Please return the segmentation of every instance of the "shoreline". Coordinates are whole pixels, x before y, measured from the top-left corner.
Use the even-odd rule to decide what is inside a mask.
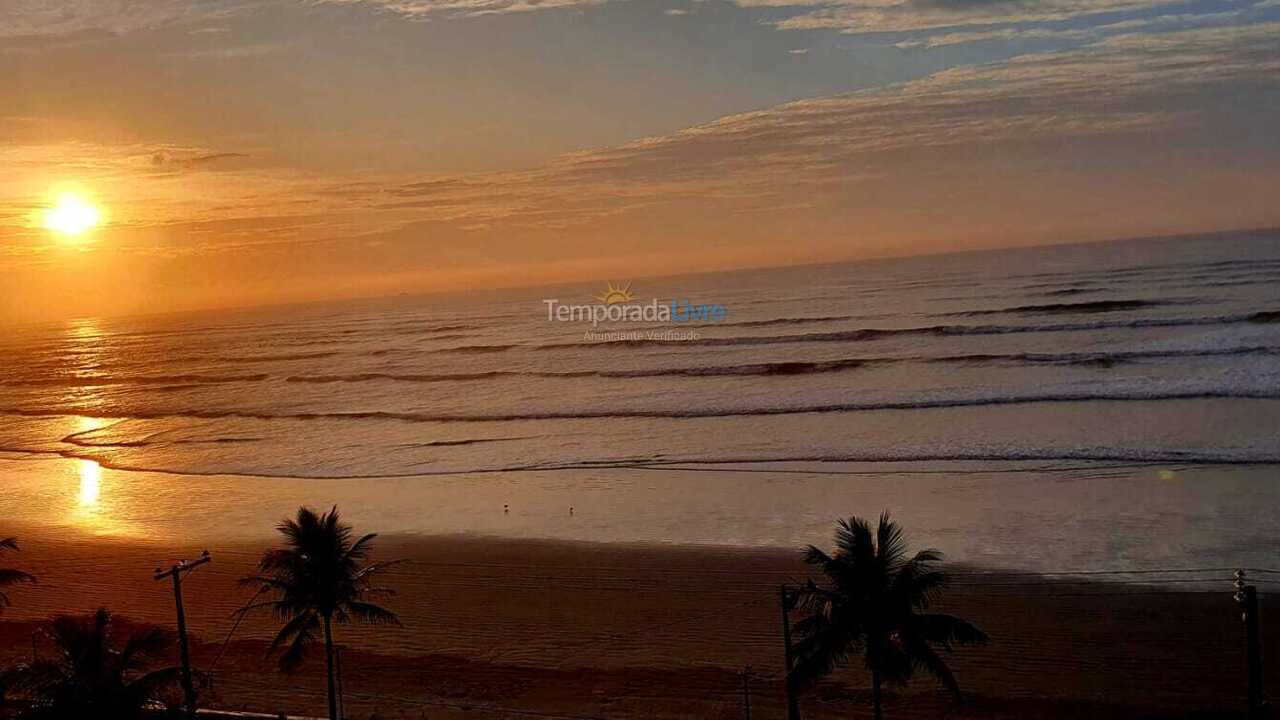
[[[951,560],[992,570],[1049,571],[1187,566],[1272,566],[1274,557],[1263,540],[1280,534],[1280,522],[1268,509],[1274,506],[1274,466],[1187,467],[1082,465],[1063,468],[1028,462],[996,466],[980,463],[918,464],[892,468],[871,464],[744,473],[722,469],[546,471],[369,480],[257,479],[115,471],[81,459],[3,457],[5,535],[61,538],[73,543],[194,547],[268,542],[278,521],[303,504],[339,507],[355,528],[430,542],[441,537],[493,543],[512,537],[531,542],[601,543],[641,549],[650,544],[669,549],[793,551],[809,543],[828,543],[835,518],[851,512],[870,516],[890,507],[917,546],[941,548]],[[1082,514],[1065,508],[1091,508]]]
[[[385,577],[399,593],[385,603],[402,616],[404,628],[341,628],[348,706],[356,716],[401,717],[517,717],[551,713],[552,717],[741,718],[742,668],[751,665],[752,708],[762,717],[780,717],[782,653],[777,585],[809,576],[798,551],[392,535],[375,543],[374,559],[406,558],[410,562]],[[922,677],[891,693],[887,710],[894,717],[1116,717],[1186,717],[1243,708],[1243,634],[1227,581],[1216,592],[1186,591],[1140,583],[1059,579],[956,565],[954,583],[937,606],[972,620],[994,637],[990,647],[956,653],[952,665],[970,700],[958,711],[931,681]],[[151,579],[153,568],[201,552],[192,546],[102,539],[68,544],[30,533],[6,563],[41,575],[40,585],[15,588],[13,606],[0,615],[0,661],[9,662],[31,654],[31,632],[42,618],[56,612],[85,612],[102,604],[130,620],[173,625],[170,588]],[[266,617],[254,617],[238,629],[214,675],[217,707],[317,715],[323,707],[323,670],[316,654],[298,675],[285,677],[262,654],[274,626]],[[250,596],[233,583],[251,569],[264,544],[240,542],[211,547],[214,559],[184,583],[195,666],[208,669],[232,625],[231,613]],[[804,694],[805,717],[849,717],[866,713],[866,675],[856,664]],[[1265,622],[1280,607],[1263,589],[1265,667],[1271,688],[1280,688],[1280,624]]]

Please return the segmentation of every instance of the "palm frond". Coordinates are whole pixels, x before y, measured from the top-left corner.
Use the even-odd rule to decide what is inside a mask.
[[[181,668],[175,667],[168,667],[147,673],[129,683],[128,690],[131,694],[144,700],[153,698],[163,690],[177,686],[181,678]]]
[[[813,545],[809,545],[804,551],[803,555],[805,562],[810,564],[824,566],[834,561],[833,558],[821,549]]]
[[[917,638],[906,640],[907,654],[911,660],[914,667],[923,667],[948,690],[958,699],[960,695],[960,688],[950,668],[942,657],[927,643]]]
[[[892,520],[890,511],[884,510],[881,515],[878,522],[876,536],[877,555],[881,563],[892,572],[898,568],[904,560],[906,553],[906,541],[901,527]]]
[[[320,627],[319,617],[313,612],[308,612],[298,616],[284,626],[275,637],[269,647],[269,652],[274,651],[287,641],[288,647],[279,659],[279,665],[282,670],[289,673],[297,669],[305,660],[309,646],[317,640]]]
[[[172,646],[176,638],[175,634],[163,628],[151,627],[137,631],[130,636],[121,652],[120,663],[123,669],[128,670],[136,669],[140,662],[161,658]]]
[[[22,582],[33,583],[37,582],[36,577],[25,572],[13,569],[0,569],[0,587],[4,587],[14,585]]]
[[[50,660],[42,660],[29,663],[20,664],[7,671],[0,677],[0,681],[7,689],[30,695],[42,695],[49,689],[67,681],[67,674],[60,663]]]
[[[238,580],[237,584],[242,587],[259,586],[263,588],[279,590],[285,589],[287,583],[280,578],[268,575],[250,575]]]
[[[830,614],[827,610],[831,605],[846,599],[837,591],[828,589],[818,585],[811,580],[795,592],[795,608],[814,613]]]
[[[35,576],[15,569],[0,569],[0,589],[24,582],[32,583],[36,582]],[[18,551],[16,538],[8,538],[0,539],[0,553],[7,551]],[[7,594],[0,592],[0,609],[11,605]]]
[[[843,627],[838,620],[825,613],[815,613],[796,624],[798,639],[793,648],[795,661],[792,672],[794,679],[802,685],[812,684],[847,662],[850,656],[860,651],[862,647],[862,639],[853,628]]]
[[[943,614],[920,614],[912,617],[912,630],[922,638],[933,644],[940,645],[949,651],[953,646],[980,645],[987,643],[990,639],[986,633],[969,622],[951,615]]]
[[[893,577],[891,591],[898,597],[918,609],[924,609],[928,607],[936,593],[947,584],[948,578],[946,574],[932,567],[926,553],[918,553],[915,557],[901,565]]]
[[[363,623],[377,625],[391,625],[400,626],[401,622],[397,615],[391,611],[372,603],[354,601],[347,604],[347,610],[351,616]]]
[[[365,557],[368,551],[368,547],[372,541],[379,536],[375,533],[371,533],[363,536],[353,543],[346,554],[350,557],[359,559]]]
[[[851,517],[847,520],[839,520],[835,536],[837,551],[837,556],[844,555],[852,562],[859,563],[871,560],[875,554],[875,548],[870,527],[866,521],[857,517]]]
[[[395,559],[397,560],[385,561],[368,565],[355,573],[355,579],[360,580],[401,564],[407,563],[408,559]]]

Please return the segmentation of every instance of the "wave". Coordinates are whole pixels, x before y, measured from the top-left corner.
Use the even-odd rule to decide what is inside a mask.
[[[892,337],[925,335],[938,336],[1002,335],[1009,334],[1059,332],[1076,332],[1100,330],[1219,325],[1246,323],[1280,323],[1280,311],[1260,311],[1251,313],[1183,318],[1144,318],[1121,320],[1025,325],[938,325],[901,328],[871,328],[815,333],[763,336],[717,337],[680,340],[647,339],[585,342],[552,343],[520,347],[543,351],[580,348],[657,346],[664,345],[689,346],[743,346],[813,342],[857,342],[878,340]],[[508,349],[513,346],[492,346]]]
[[[1137,360],[1153,360],[1179,358],[1266,355],[1280,355],[1280,346],[1242,346],[1234,347],[1191,349],[1121,351],[1088,353],[1021,353],[999,354],[970,354],[921,358],[921,362],[974,364],[993,363],[1009,363],[1039,365],[1069,365],[1109,367]]]
[[[582,410],[480,414],[425,413],[378,411],[278,413],[229,410],[203,410],[143,412],[123,414],[112,412],[96,412],[95,417],[131,419],[234,419],[311,421],[322,420],[382,420],[417,423],[492,422],[642,418],[682,419],[840,413],[895,410],[921,410],[1054,403],[1105,402],[1152,402],[1219,399],[1280,400],[1280,390],[1196,390],[1167,392],[1135,390],[1131,392],[1069,392],[960,398],[948,397],[911,400],[840,403],[744,408],[725,408]],[[66,416],[75,412],[17,407],[0,409],[0,414],[29,417]]]
[[[1099,300],[1072,303],[1032,304],[999,309],[963,311],[943,314],[947,316],[977,316],[1007,314],[1025,315],[1048,314],[1080,314],[1130,311],[1148,308],[1183,303],[1174,303],[1167,301],[1143,300]]]
[[[838,316],[798,317],[790,317],[761,320],[730,322],[702,325],[691,325],[687,327],[760,327],[782,325],[823,324],[823,323],[845,321],[859,318],[858,316],[848,315],[836,315]]]
[[[204,364],[208,363],[229,364],[247,364],[281,362],[327,358],[342,354],[338,351],[313,351],[306,352],[263,355],[221,356],[193,356],[170,358],[166,358],[165,362],[169,364]]]
[[[828,361],[809,362],[789,361],[723,366],[700,366],[673,368],[650,368],[630,370],[536,371],[494,371],[474,373],[408,374],[376,372],[340,375],[292,376],[286,378],[286,382],[323,384],[330,383],[358,383],[376,381],[411,382],[429,383],[485,380],[504,377],[577,378],[597,377],[618,379],[675,376],[701,377],[710,376],[793,375],[830,372],[851,369],[878,362],[898,362],[900,359],[847,358]]]
[[[1099,292],[1103,289],[1092,287],[1071,287],[1054,290],[1050,290],[1039,294],[1046,297],[1071,296]]]
[[[817,361],[785,361],[722,365],[645,368],[618,370],[544,371],[513,371],[499,370],[468,373],[404,373],[382,372],[284,376],[284,382],[302,384],[368,383],[375,382],[429,383],[464,382],[526,377],[554,379],[594,378],[619,379],[672,377],[711,377],[788,376],[844,372],[875,366],[909,363],[978,365],[993,364],[1111,367],[1135,361],[1177,358],[1261,355],[1280,355],[1280,346],[1243,346],[1217,348],[1086,353],[1044,353],[966,354],[943,356],[919,356],[851,357]],[[0,382],[1,387],[62,387],[145,386],[154,391],[179,391],[211,384],[264,382],[274,377],[267,374],[218,376],[188,375],[121,377],[12,379]]]
[[[1234,449],[1195,450],[1128,448],[1070,449],[1012,449],[995,453],[988,450],[959,451],[943,453],[905,451],[900,453],[866,452],[746,456],[717,458],[699,457],[651,459],[640,461],[616,460],[585,461],[522,467],[517,469],[557,470],[614,468],[696,470],[701,466],[712,469],[718,466],[787,463],[867,463],[1069,461],[1135,463],[1144,466],[1152,464],[1188,464],[1267,465],[1280,464],[1280,454],[1246,454]],[[760,472],[798,472],[794,469],[764,469]],[[875,475],[876,471],[856,471],[852,474]],[[1027,470],[1041,472],[1053,469],[1036,467]]]
[[[166,446],[181,445],[215,445],[240,444],[262,442],[264,438],[252,437],[233,437],[202,439],[157,440],[150,438],[112,442],[93,442],[74,434],[61,438],[61,442],[85,448],[142,448],[160,445]]]
[[[530,375],[537,375],[537,373],[524,373],[512,371],[490,371],[490,372],[443,374],[405,374],[378,372],[332,375],[291,376],[285,378],[285,382],[296,383],[326,384],[333,383],[360,383],[378,381],[390,381],[428,383],[484,380],[500,377]]]
[[[476,329],[478,326],[467,324],[442,324],[426,326],[416,326],[410,323],[405,323],[405,327],[421,332],[431,333],[448,332],[463,331]]]
[[[475,345],[454,347],[437,350],[434,352],[451,353],[493,353],[504,352],[519,347],[511,343],[506,345]]]
[[[995,452],[986,449],[960,450],[949,452],[860,452],[806,453],[719,457],[653,457],[585,459],[562,462],[508,463],[447,469],[388,470],[363,473],[304,472],[263,469],[254,471],[231,468],[175,468],[144,462],[129,461],[116,454],[101,455],[90,450],[32,450],[0,447],[0,452],[33,455],[57,455],[66,458],[92,460],[104,468],[116,471],[162,473],[191,476],[231,476],[257,478],[336,479],[401,478],[505,473],[621,470],[687,472],[729,472],[874,476],[889,474],[1049,473],[1133,470],[1157,465],[1169,470],[1198,465],[1239,466],[1280,465],[1280,454],[1230,449],[1068,448],[1010,448]],[[886,469],[776,466],[782,464],[830,465],[840,463],[867,463],[897,465],[912,463],[973,463],[998,463],[995,467],[976,469],[936,468],[902,468]],[[1072,462],[1105,464],[1077,466],[1050,465],[1024,466],[1028,462]]]
[[[315,351],[298,353],[255,356],[228,356],[216,358],[218,362],[237,363],[253,363],[317,359],[335,356],[340,353],[336,351]]]
[[[1263,355],[1280,355],[1280,346],[1249,346],[1204,349],[1048,354],[1026,353],[994,354],[969,354],[942,356],[860,357],[815,361],[793,361],[665,368],[645,368],[628,370],[538,371],[492,371],[472,373],[440,373],[436,374],[375,372],[327,375],[302,375],[285,377],[285,382],[319,384],[380,382],[432,383],[478,381],[510,377],[563,378],[599,378],[618,379],[667,377],[780,376],[833,373],[881,365],[907,363],[1067,365],[1109,367],[1137,360],[1174,358]]]
[[[270,376],[265,374],[212,376],[208,375],[183,375],[112,377],[97,376],[89,377],[64,377],[13,379],[0,381],[0,386],[19,387],[95,387],[111,385],[159,385],[163,386],[176,385],[194,386],[206,384],[216,384],[246,382],[256,382],[265,380]]]
[[[257,437],[226,437],[203,439],[161,439],[155,434],[136,440],[101,440],[85,437],[87,434],[102,432],[100,430],[76,433],[61,438],[60,442],[84,448],[142,448],[158,446],[193,445],[218,445],[262,442],[265,438]],[[393,450],[415,448],[452,447],[536,439],[542,436],[517,436],[513,437],[466,438],[454,440],[438,440],[388,446]]]

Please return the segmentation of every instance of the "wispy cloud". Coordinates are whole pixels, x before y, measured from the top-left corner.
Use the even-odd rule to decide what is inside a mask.
[[[1142,32],[1161,33],[1179,30],[1237,25],[1257,6],[1247,6],[1242,8],[1219,12],[1169,14],[1136,18],[1081,27],[1009,27],[994,29],[929,34],[895,43],[900,48],[931,48],[980,42],[1004,42],[1018,40],[1053,40],[1077,42],[1096,42],[1110,36]]]
[[[248,158],[248,154],[236,152],[207,152],[198,150],[165,148],[154,151],[150,157],[150,162],[154,168],[166,170],[188,170],[206,168],[232,160]]]
[[[866,173],[869,158],[895,150],[1156,131],[1196,125],[1202,107],[1192,100],[1215,87],[1280,85],[1280,58],[1274,43],[1280,23],[1252,27],[1188,31],[1155,36],[1119,36],[1082,49],[1017,57],[1009,62],[947,70],[921,80],[887,88],[793,102],[766,110],[731,116],[669,135],[643,139],[613,148],[569,155],[537,171],[432,180],[395,189],[390,207],[415,207],[436,218],[536,219],[549,208],[572,209],[584,215],[694,196],[763,197],[807,183],[840,182]]]
[[[228,17],[242,11],[264,5],[266,0],[127,0],[60,0],[56,2],[45,0],[5,0],[0,6],[0,38],[7,37],[70,34],[92,31],[102,31],[118,34],[184,21],[206,22]]]
[[[1105,29],[1127,19],[1141,22],[1148,18],[1126,18],[1135,15],[1178,17],[1183,27],[1220,22],[1221,17],[1275,8],[1280,0],[1236,0],[1226,9],[1195,4],[1185,0],[728,0],[744,9],[770,12],[770,24],[781,30],[834,30],[848,34],[915,34],[896,43],[900,47],[935,47],[972,42],[1006,41],[1017,39],[1055,39],[1079,41],[1098,38]],[[217,23],[265,8],[317,8],[325,6],[362,7],[415,22],[587,8],[627,0],[63,0],[54,4],[43,0],[7,0],[0,4],[0,39],[100,32],[120,34],[172,24],[187,24],[193,33],[222,34],[227,28]],[[250,57],[274,51],[274,45],[245,45],[192,51],[213,58]],[[664,9],[666,15],[688,15],[688,8]]]
[[[1095,15],[1146,10],[1161,5],[1173,6],[1184,4],[1183,0],[1036,0],[1032,2],[1015,0],[736,0],[738,4],[747,7],[767,6],[792,8],[801,11],[775,23],[779,28],[797,30],[834,29],[847,33],[902,32],[970,26],[984,26],[1059,21]]]
[[[383,10],[411,19],[426,20],[435,18],[464,17],[542,11],[603,4],[610,0],[312,0],[319,3],[364,5]]]

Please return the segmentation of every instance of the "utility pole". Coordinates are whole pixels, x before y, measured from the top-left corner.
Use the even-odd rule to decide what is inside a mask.
[[[787,585],[783,584],[780,588],[780,593],[784,647],[785,651],[784,682],[787,704],[787,720],[800,720],[800,715],[798,701],[793,673],[794,665],[789,614],[794,605],[794,598],[788,591]]]
[[[167,570],[157,569],[153,578],[158,581],[171,577],[175,599],[181,666],[181,682],[184,693],[185,709],[188,717],[195,717],[197,699],[191,672],[186,624],[182,593],[182,575],[192,571],[196,568],[211,561],[211,554],[206,550],[199,559],[192,561],[180,561]]]
[[[742,675],[743,684],[742,682],[744,709],[744,714],[745,720],[751,720],[751,703],[749,679],[752,670],[751,665],[747,664],[744,668]]]
[[[1246,572],[1241,569],[1234,573],[1235,599],[1242,609],[1242,619],[1245,625],[1246,641],[1248,689],[1248,712],[1247,716],[1249,720],[1265,720],[1269,709],[1264,694],[1257,593],[1255,586],[1246,584]]]

